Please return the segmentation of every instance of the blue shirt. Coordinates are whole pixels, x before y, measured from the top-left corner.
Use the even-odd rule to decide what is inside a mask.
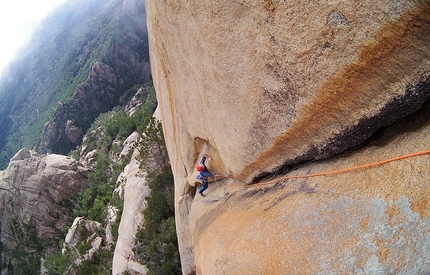
[[[214,174],[210,172],[206,169],[202,171],[201,170],[200,175],[201,177],[207,179],[209,177],[214,177]]]

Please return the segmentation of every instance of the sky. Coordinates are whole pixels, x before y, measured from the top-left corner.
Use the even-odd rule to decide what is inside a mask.
[[[0,0],[0,34],[1,38],[0,49],[0,77],[3,70],[14,58],[17,54],[17,52],[25,43],[30,37],[34,29],[41,20],[48,14],[61,4],[68,0]]]

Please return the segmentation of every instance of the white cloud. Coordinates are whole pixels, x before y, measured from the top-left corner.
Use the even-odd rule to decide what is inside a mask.
[[[0,49],[0,75],[5,66],[13,60],[19,50],[30,37],[36,25],[50,12],[59,5],[65,2],[67,0],[5,0],[0,1],[0,34],[1,38]]]

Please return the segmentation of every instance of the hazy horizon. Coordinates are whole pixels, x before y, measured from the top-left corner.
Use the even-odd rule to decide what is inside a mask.
[[[25,46],[30,40],[36,28],[41,21],[58,7],[62,4],[71,0],[41,0],[37,1],[31,0],[17,0],[13,1],[0,1],[0,33],[3,43],[0,44],[0,79],[5,71],[5,70],[18,56],[19,52],[23,50]]]

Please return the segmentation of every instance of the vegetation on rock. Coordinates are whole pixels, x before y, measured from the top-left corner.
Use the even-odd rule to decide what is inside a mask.
[[[149,274],[180,274],[181,269],[180,266],[179,251],[177,239],[174,215],[174,193],[173,176],[168,159],[166,146],[164,140],[161,123],[152,118],[139,144],[139,154],[140,166],[143,171],[147,173],[147,183],[151,190],[151,195],[146,198],[147,206],[144,212],[144,224],[137,234],[137,245],[135,250],[136,254],[140,256],[140,262],[149,269]]]
[[[174,274],[180,272],[180,265],[175,226],[173,193],[174,188],[172,175],[164,141],[161,124],[152,117],[157,103],[152,83],[146,83],[133,98],[133,105],[115,108],[110,112],[101,114],[89,129],[81,146],[71,153],[72,157],[91,168],[88,174],[88,187],[77,195],[63,200],[59,211],[69,216],[69,225],[58,230],[52,221],[52,230],[61,231],[58,238],[50,236],[42,236],[30,223],[17,219],[11,224],[16,245],[12,250],[11,259],[1,263],[0,270],[8,270],[12,274],[39,274],[41,259],[43,263],[42,272],[46,274],[111,274],[112,260],[122,211],[123,199],[115,190],[119,184],[119,175],[130,161],[133,151],[137,150],[142,154],[139,158],[141,172],[146,175],[147,181],[152,193],[147,199],[147,209],[144,213],[144,223],[137,237],[137,246],[134,252],[139,261],[150,270],[151,274]],[[124,142],[134,131],[143,137],[124,153]],[[78,217],[82,217],[73,234],[74,241],[64,241],[64,236],[69,235],[71,222]],[[115,208],[117,214],[113,221],[108,221],[108,208]],[[108,241],[107,234],[112,235],[112,241]],[[0,242],[0,248],[2,252],[5,248]],[[108,222],[111,230],[107,231]],[[95,244],[98,239],[100,244]]]
[[[67,153],[77,160],[72,169],[78,169],[83,162],[92,170],[88,174],[88,187],[77,195],[63,200],[60,207],[51,213],[69,216],[65,223],[71,225],[74,218],[83,217],[75,230],[76,243],[70,243],[55,236],[44,236],[33,227],[32,221],[25,221],[18,217],[12,225],[14,246],[10,248],[0,241],[0,272],[11,274],[110,274],[113,254],[122,212],[123,198],[114,191],[119,186],[118,177],[130,161],[133,151],[139,146],[141,166],[148,178],[152,194],[147,200],[149,209],[145,216],[145,231],[140,234],[149,240],[139,239],[139,243],[148,248],[138,256],[151,272],[173,274],[180,271],[178,247],[174,223],[173,192],[173,181],[160,123],[151,118],[157,103],[154,89],[150,80],[148,45],[143,2],[124,10],[131,1],[112,0],[106,1],[97,0],[69,2],[44,22],[32,47],[9,69],[9,73],[5,79],[0,80],[0,125],[3,131],[0,135],[0,169],[6,167],[11,157],[22,147],[35,148],[40,152]],[[142,137],[139,145],[135,144],[124,154],[124,141],[135,131]],[[69,226],[56,229],[53,221],[52,228],[63,239],[69,231]],[[107,219],[107,212],[114,208],[116,214],[113,221]],[[108,224],[112,240],[108,242]],[[89,229],[88,224],[98,224],[95,228]],[[10,254],[7,259],[3,257],[7,249]],[[55,215],[45,218],[56,220]],[[132,106],[130,99],[134,96]]]
[[[90,0],[88,1],[70,1],[54,14],[47,18],[32,42],[32,47],[11,67],[7,76],[0,81],[0,125],[2,129],[0,136],[0,169],[6,167],[10,158],[21,148],[37,148],[42,152],[50,152],[66,154],[80,143],[82,135],[100,113],[107,112],[117,105],[126,103],[135,91],[135,85],[141,85],[150,79],[149,60],[144,7],[141,7],[137,14],[123,12],[123,0]],[[84,108],[84,102],[88,104],[89,108]]]
[[[119,157],[122,146],[115,146],[118,142],[122,145],[127,137],[135,131],[142,132],[150,121],[156,106],[155,91],[150,83],[140,90],[137,96],[142,103],[134,108],[133,114],[129,115],[122,108],[118,107],[108,113],[101,114],[89,129],[81,146],[71,154],[76,158],[84,157],[93,152],[87,164],[94,168],[88,175],[89,181],[88,187],[73,199],[75,203],[73,211],[73,217],[85,217],[89,220],[96,221],[101,224],[101,230],[94,233],[103,238],[105,233],[107,210],[110,205],[120,210],[112,227],[112,233],[115,242],[118,236],[118,228],[121,216],[123,202],[121,197],[114,193],[119,175],[130,161],[133,150],[130,150],[126,156]],[[51,257],[46,260],[45,266],[50,274],[62,274],[71,268],[78,274],[110,274],[112,263],[114,244],[108,244],[103,241],[102,246],[98,253],[94,254],[94,258],[83,260],[78,266],[70,265],[70,256],[74,253],[72,249],[65,253],[57,252]],[[72,257],[74,262],[81,255],[85,254],[92,247],[85,236],[85,228],[81,228],[80,236],[84,236],[76,247],[79,253]]]

